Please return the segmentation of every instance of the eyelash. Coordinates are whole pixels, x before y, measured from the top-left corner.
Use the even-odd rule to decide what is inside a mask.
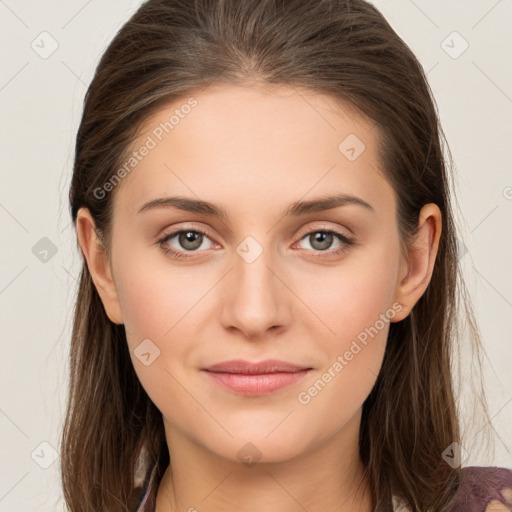
[[[325,258],[324,254],[327,254],[331,257],[340,255],[346,251],[352,246],[356,244],[355,240],[350,238],[339,232],[329,228],[321,229],[317,228],[306,233],[299,239],[302,240],[312,234],[319,233],[331,234],[337,237],[344,245],[335,250],[329,251],[322,251],[316,250],[312,256],[314,258]],[[199,251],[178,251],[169,247],[166,243],[169,240],[182,233],[192,232],[200,234],[210,238],[209,233],[200,229],[192,229],[184,228],[165,235],[157,242],[165,254],[170,254],[174,259],[183,260],[193,257],[192,254]],[[187,256],[187,252],[192,253]]]

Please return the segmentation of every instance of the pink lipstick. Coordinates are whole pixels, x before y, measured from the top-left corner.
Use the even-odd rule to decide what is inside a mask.
[[[261,362],[255,363],[242,360],[233,360],[220,363],[202,369],[208,377],[221,386],[237,393],[255,396],[268,394],[291,385],[303,379],[312,369],[311,367],[298,365],[284,361],[270,359]]]

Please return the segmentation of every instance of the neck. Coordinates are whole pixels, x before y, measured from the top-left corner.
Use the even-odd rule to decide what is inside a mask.
[[[157,489],[156,512],[196,512],[200,510],[215,512],[236,509],[246,512],[294,512],[335,510],[339,512],[372,512],[372,503],[370,490],[358,452],[358,437],[360,418],[359,413],[339,432],[321,444],[316,445],[288,460],[276,462],[258,462],[251,466],[222,457],[209,451],[166,423],[165,427],[171,461]]]

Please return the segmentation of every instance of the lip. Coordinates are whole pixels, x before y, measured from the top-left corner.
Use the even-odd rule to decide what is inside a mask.
[[[242,394],[255,396],[268,394],[289,386],[303,379],[313,369],[310,367],[297,365],[289,362],[272,359],[256,363],[242,360],[232,360],[216,364],[201,370],[214,382],[224,388]]]

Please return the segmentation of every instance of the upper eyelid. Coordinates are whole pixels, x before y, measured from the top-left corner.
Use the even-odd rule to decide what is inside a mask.
[[[301,235],[298,235],[302,238],[305,236],[315,232],[328,231],[332,231],[338,234],[347,238],[351,238],[351,235],[343,232],[344,230],[340,228],[325,225],[323,226],[317,226],[310,228],[307,229],[303,231],[302,230],[300,231]],[[345,229],[348,231],[347,227]]]
[[[300,235],[296,235],[302,237],[317,231],[334,231],[339,233],[339,234],[350,238],[351,235],[347,233],[343,233],[344,229],[325,225],[319,225],[321,226],[316,226],[299,230]],[[207,228],[199,227],[190,225],[189,227],[188,225],[174,229],[172,229],[167,233],[162,234],[162,238],[169,236],[173,236],[182,232],[190,231],[194,231],[203,233],[209,236],[213,237],[211,231]],[[350,232],[349,228],[345,228],[345,230]]]

